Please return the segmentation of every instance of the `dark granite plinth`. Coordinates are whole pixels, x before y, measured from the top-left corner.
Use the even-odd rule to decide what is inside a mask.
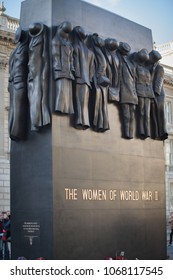
[[[115,105],[109,104],[108,108],[110,124],[110,130],[104,133],[97,133],[89,129],[85,131],[76,130],[73,126],[73,117],[52,115],[52,125],[45,128],[38,132],[28,132],[28,137],[26,141],[16,143],[12,142],[11,149],[11,200],[12,222],[12,259],[22,255],[29,259],[42,256],[48,259],[103,259],[107,256],[114,256],[116,251],[124,250],[128,259],[166,259],[165,206],[164,163],[163,142],[149,139],[143,140],[137,139],[127,140],[122,138],[118,110]],[[96,32],[105,37],[114,37],[119,40],[128,42],[134,51],[144,47],[150,51],[152,47],[152,41],[151,30],[130,21],[119,16],[78,0],[27,0],[22,2],[21,17],[21,26],[26,30],[30,23],[36,21],[42,21],[50,27],[56,25],[65,20],[70,20],[74,26],[81,25],[89,32]],[[52,99],[51,85],[50,90],[50,102]]]

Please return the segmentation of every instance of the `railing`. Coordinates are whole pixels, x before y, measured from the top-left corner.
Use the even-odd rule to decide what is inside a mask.
[[[164,68],[164,82],[169,84],[172,85],[173,85],[173,67],[168,66],[163,64],[161,64]]]
[[[16,31],[16,30],[19,26],[19,21],[11,19],[8,19],[7,24],[7,28],[10,30]]]
[[[168,75],[173,77],[173,67],[172,67],[162,64],[162,65],[164,68],[165,75]]]
[[[156,46],[156,50],[162,53],[163,54],[164,52],[164,54],[173,50],[173,41],[170,41],[170,42],[160,45]]]
[[[1,14],[0,19],[0,29],[3,30],[7,31],[11,31],[15,32],[16,30],[19,26],[19,20],[5,15],[2,16]]]

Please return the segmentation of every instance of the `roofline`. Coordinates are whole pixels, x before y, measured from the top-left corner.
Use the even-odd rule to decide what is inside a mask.
[[[14,17],[12,17],[4,13],[0,15],[3,16],[4,16],[8,18],[9,19],[11,19],[19,22],[19,19]]]

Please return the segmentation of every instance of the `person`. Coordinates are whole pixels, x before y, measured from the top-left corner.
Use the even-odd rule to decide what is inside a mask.
[[[3,236],[2,234],[3,247],[4,255],[3,253],[4,260],[6,260],[10,259],[10,253],[8,241],[9,243],[11,240],[11,234],[10,227],[11,223],[10,219],[10,215],[11,214],[7,213],[6,216],[3,221]]]
[[[4,259],[3,258],[3,242],[2,238],[3,234],[3,215],[1,212],[0,217],[0,260]]]
[[[168,246],[171,246],[172,244],[173,230],[173,212],[172,212],[169,220],[170,228],[171,232],[170,230],[170,240]]]
[[[120,251],[118,254],[116,251],[116,255],[114,259],[115,260],[127,260],[125,257],[125,252],[124,251]]]

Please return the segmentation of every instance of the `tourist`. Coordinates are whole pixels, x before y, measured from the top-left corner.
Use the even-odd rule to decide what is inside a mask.
[[[170,231],[171,229],[170,236],[170,240],[168,246],[171,246],[172,244],[173,230],[173,211],[170,216],[169,225],[170,223]]]
[[[3,233],[3,215],[4,214],[0,213],[0,260],[4,259],[3,258],[3,243],[2,239]]]
[[[10,259],[10,253],[9,246],[8,242],[10,242],[11,238],[10,223],[11,225],[10,218],[10,214],[6,214],[6,216],[3,221],[3,233],[2,237],[3,245],[2,243],[3,247],[3,256],[4,260],[6,260]]]

